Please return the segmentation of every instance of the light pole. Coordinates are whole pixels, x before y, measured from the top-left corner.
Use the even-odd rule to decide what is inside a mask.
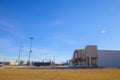
[[[20,55],[22,46],[20,42],[19,54],[18,57],[18,64],[20,64]]]
[[[31,51],[32,43],[32,39],[35,39],[32,37],[28,38],[30,39],[30,48],[28,60],[28,65],[30,65],[30,57],[32,50]]]

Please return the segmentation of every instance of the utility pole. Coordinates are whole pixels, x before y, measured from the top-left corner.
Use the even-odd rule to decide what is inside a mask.
[[[30,39],[30,48],[28,60],[28,64],[30,67],[30,59],[31,55],[30,57],[32,50],[31,51],[32,43],[32,39],[35,39],[32,37],[28,38]]]
[[[53,58],[54,64],[55,62],[55,55]]]
[[[20,64],[20,60],[21,52],[22,44],[20,43],[19,51],[18,60],[18,64]]]
[[[47,53],[45,53],[45,60],[47,63]]]

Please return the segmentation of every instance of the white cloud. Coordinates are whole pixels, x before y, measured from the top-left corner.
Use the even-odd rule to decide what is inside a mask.
[[[81,40],[74,38],[69,35],[64,35],[60,34],[62,35],[56,35],[52,37],[53,41],[61,42],[68,45],[77,45],[81,44]]]
[[[36,23],[37,26],[49,26],[56,27],[61,26],[65,24],[63,21],[51,21],[49,22],[44,22]]]
[[[0,38],[0,45],[1,43],[0,48],[6,48],[11,46],[11,40],[7,38]]]
[[[11,40],[7,39],[0,39],[0,45],[1,43],[0,47],[2,51],[0,53],[1,59],[0,60],[4,61],[2,60],[5,58],[7,59],[5,60],[16,61],[14,60],[18,59],[19,47],[20,46],[14,46]],[[32,47],[31,60],[34,61],[41,61],[46,59],[47,61],[52,60],[53,60],[53,57],[58,53],[56,52],[52,49],[48,48],[34,47]],[[21,58],[19,59],[26,61],[28,60],[29,51],[29,47],[22,47],[21,52],[20,56],[21,54]]]
[[[55,57],[56,62],[60,62],[65,60],[66,59],[65,56],[62,55],[67,52],[64,51],[64,52],[57,50],[53,48],[46,48],[39,46],[37,47],[32,47],[31,60],[32,61],[40,61],[44,60],[48,61],[50,60],[54,60],[54,55]],[[18,46],[15,46],[11,39],[5,38],[0,38],[0,45],[1,43],[0,47],[1,51],[0,52],[0,60],[2,60],[3,62],[4,58],[8,61],[16,61],[17,58],[18,60],[19,48],[19,43]],[[27,47],[26,45],[22,45],[25,47],[22,47],[21,53],[21,57],[20,60],[28,61],[29,50],[29,46]]]
[[[12,23],[4,21],[0,21],[0,29],[13,35],[21,37],[23,36],[23,34],[18,27],[18,26]]]
[[[64,22],[60,21],[56,21],[49,23],[54,26],[59,26],[64,25]]]
[[[14,58],[14,62],[17,58],[16,54],[17,55],[16,53],[18,53],[18,48],[14,46],[13,45],[12,40],[8,38],[0,38],[0,45],[1,43],[0,47],[1,51],[0,49],[0,59],[2,62],[5,58],[6,61],[13,61]]]

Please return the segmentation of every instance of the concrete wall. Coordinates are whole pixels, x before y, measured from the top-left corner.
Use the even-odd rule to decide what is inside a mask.
[[[86,46],[85,51],[85,53],[87,57],[98,57],[97,52],[98,54],[97,50],[97,46],[95,45],[89,45],[91,46]]]
[[[85,50],[83,49],[81,49],[81,56],[84,60],[86,57]]]
[[[98,50],[98,66],[101,67],[120,67],[120,51],[112,50]]]

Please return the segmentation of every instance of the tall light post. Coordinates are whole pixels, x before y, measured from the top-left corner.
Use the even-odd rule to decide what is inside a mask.
[[[28,38],[30,39],[30,48],[28,61],[28,65],[30,65],[30,59],[31,55],[30,57],[32,50],[31,51],[32,43],[32,39],[35,39],[32,37]]]
[[[20,64],[20,55],[22,46],[20,42],[19,52],[18,59],[18,64]]]

